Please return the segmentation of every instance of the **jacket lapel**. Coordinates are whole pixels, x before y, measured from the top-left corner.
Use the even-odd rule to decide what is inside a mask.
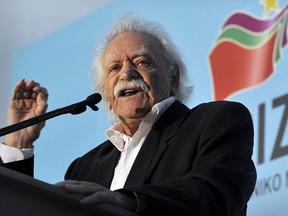
[[[114,174],[114,170],[119,160],[120,154],[120,153],[113,145],[113,148],[108,154],[101,157],[97,158],[94,165],[93,170],[97,170],[97,172],[90,172],[95,174],[94,175],[92,178],[94,179],[100,184],[108,188],[109,188]]]
[[[186,117],[189,112],[189,108],[177,101],[176,101],[167,109],[159,119],[153,126],[146,139],[132,167],[124,187],[127,187],[140,184],[144,184],[151,174],[156,165],[158,161],[165,152],[169,145],[169,141],[175,134],[180,127],[183,121]]]

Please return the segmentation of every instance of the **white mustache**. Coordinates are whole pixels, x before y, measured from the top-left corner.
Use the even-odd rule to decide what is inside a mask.
[[[143,80],[139,79],[133,79],[130,81],[119,81],[114,88],[114,92],[113,92],[115,97],[119,97],[124,90],[127,90],[132,89],[130,90],[136,89],[140,91],[143,91],[144,93],[148,92],[148,87],[146,83]]]

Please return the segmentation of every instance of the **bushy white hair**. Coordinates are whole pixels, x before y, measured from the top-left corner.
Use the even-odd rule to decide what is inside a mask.
[[[105,96],[104,83],[104,76],[103,57],[105,50],[111,41],[116,37],[121,34],[125,32],[129,32],[142,33],[150,36],[156,39],[162,46],[164,51],[163,55],[168,65],[167,75],[171,76],[176,66],[179,72],[180,79],[179,84],[174,90],[173,88],[173,93],[176,99],[183,103],[187,103],[192,94],[193,88],[189,83],[188,74],[187,68],[182,59],[180,52],[174,44],[170,39],[167,32],[164,29],[164,28],[157,23],[138,18],[133,15],[129,14],[120,18],[112,27],[107,33],[105,38],[103,42],[96,48],[96,56],[94,60],[93,64],[94,86],[96,91]],[[168,69],[172,68],[172,70]]]

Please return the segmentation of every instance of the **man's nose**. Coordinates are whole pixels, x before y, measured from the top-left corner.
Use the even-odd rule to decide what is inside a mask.
[[[126,64],[128,65],[123,66],[121,72],[121,80],[130,80],[139,78],[140,74],[139,73],[135,67],[135,66],[131,64]]]

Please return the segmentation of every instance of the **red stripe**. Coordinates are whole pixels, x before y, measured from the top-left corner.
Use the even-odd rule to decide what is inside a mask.
[[[226,98],[233,93],[240,90],[260,84],[262,82],[270,76],[273,72],[274,54],[274,50],[276,47],[276,41],[278,30],[267,42],[260,47],[253,49],[248,49],[241,47],[237,45],[232,42],[226,41],[222,42],[216,46],[210,55],[210,61],[212,72],[214,87],[214,96],[215,100],[222,100]]]

